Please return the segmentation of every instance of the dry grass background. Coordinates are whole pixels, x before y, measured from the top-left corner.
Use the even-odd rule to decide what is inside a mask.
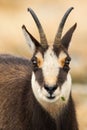
[[[50,44],[53,43],[54,38],[58,27],[58,25],[63,15],[68,8],[72,6],[75,8],[70,15],[66,23],[63,34],[67,31],[69,27],[71,27],[76,21],[78,25],[73,37],[71,44],[71,46],[69,50],[72,58],[71,68],[73,69],[71,71],[73,79],[73,82],[80,83],[87,83],[87,71],[86,73],[87,67],[87,35],[87,19],[86,15],[87,11],[87,1],[85,0],[84,1],[80,0],[31,0],[33,1],[27,0],[28,1],[23,0],[19,1],[15,0],[7,0],[9,1],[4,0],[0,0],[0,53],[8,53],[20,56],[29,57],[30,57],[28,45],[27,45],[22,32],[21,27],[24,23],[25,24],[30,32],[39,40],[39,36],[36,25],[35,24],[31,16],[27,11],[27,8],[30,7],[36,12],[40,20],[47,35],[48,40]],[[74,85],[73,89],[73,93],[74,99],[76,103],[77,112],[80,128],[80,130],[87,130],[87,116],[86,118],[87,110],[87,90],[86,85]]]

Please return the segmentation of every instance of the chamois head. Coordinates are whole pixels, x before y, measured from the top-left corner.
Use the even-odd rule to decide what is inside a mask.
[[[40,36],[40,42],[37,41],[28,31],[24,24],[22,27],[24,34],[29,46],[31,49],[33,53],[31,60],[33,65],[33,67],[31,83],[34,95],[39,102],[45,102],[50,103],[58,101],[63,96],[66,102],[68,100],[71,89],[71,78],[69,73],[70,67],[69,69],[69,64],[71,59],[68,53],[68,49],[70,41],[71,41],[72,35],[75,29],[77,24],[75,23],[66,33],[62,38],[62,33],[64,26],[64,25],[69,14],[72,11],[73,7],[72,7],[68,9],[64,15],[59,25],[59,26],[53,45],[48,45],[48,43],[45,34],[41,25],[36,15],[33,10],[29,8],[28,10],[31,14],[38,28]]]

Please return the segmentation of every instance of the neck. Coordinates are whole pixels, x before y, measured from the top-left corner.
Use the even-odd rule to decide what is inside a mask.
[[[56,118],[56,114],[57,116],[60,112],[65,106],[66,104],[67,106],[67,102],[68,102],[71,90],[71,78],[69,74],[68,73],[67,78],[63,85],[62,85],[60,90],[58,87],[57,94],[58,92],[57,98],[53,99],[55,100],[46,99],[42,92],[43,89],[42,88],[38,83],[35,78],[34,72],[32,75],[32,81],[31,81],[32,83],[32,87],[33,93],[36,99],[45,110],[54,118]],[[64,100],[62,99],[63,97],[64,99]]]

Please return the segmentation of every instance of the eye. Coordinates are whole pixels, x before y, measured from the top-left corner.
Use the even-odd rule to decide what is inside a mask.
[[[65,60],[65,65],[69,65],[70,64],[70,60],[68,59]]]
[[[33,65],[35,72],[38,68],[38,62],[37,57],[33,57],[32,60]]]
[[[69,65],[71,60],[70,56],[69,58],[67,58],[65,59],[64,68],[63,66],[64,71],[68,72],[70,69]]]

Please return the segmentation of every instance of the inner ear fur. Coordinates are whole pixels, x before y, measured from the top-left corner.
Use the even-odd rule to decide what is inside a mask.
[[[75,30],[77,26],[77,23],[75,23],[66,33],[63,37],[61,41],[62,45],[68,50],[69,44],[71,40],[73,33]]]
[[[29,33],[27,29],[24,24],[22,27],[23,30],[24,28],[26,32],[30,37],[32,41],[35,45],[36,48],[41,47],[40,43],[34,38],[30,32]]]

